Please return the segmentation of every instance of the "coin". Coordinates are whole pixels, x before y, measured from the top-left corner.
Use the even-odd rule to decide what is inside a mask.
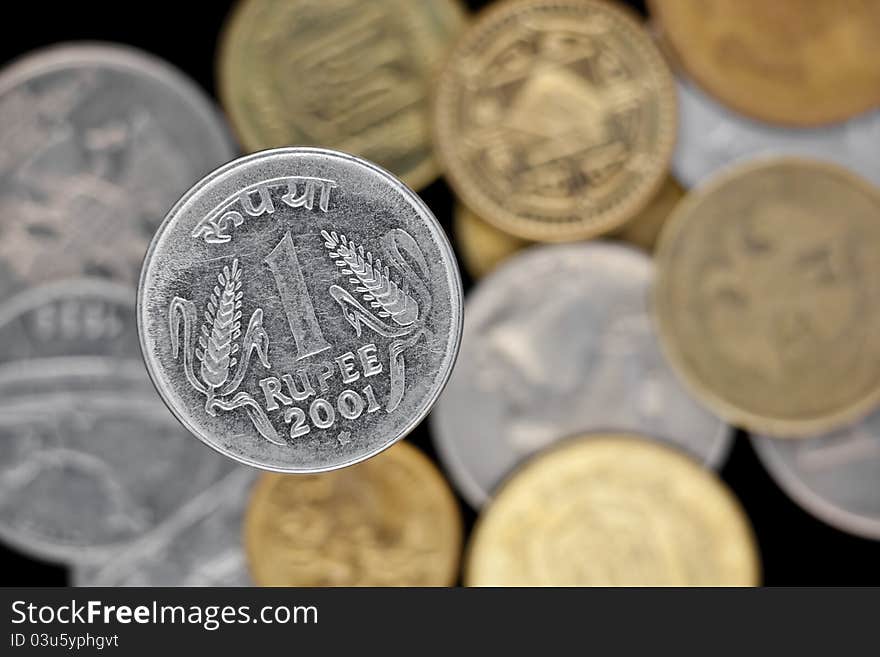
[[[148,250],[138,296],[138,320],[143,352],[152,378],[169,407],[194,435],[227,456],[256,467],[285,472],[316,472],[347,466],[376,454],[406,435],[428,412],[447,381],[457,354],[462,322],[462,286],[451,247],[432,213],[412,191],[385,171],[356,157],[328,150],[301,148],[266,151],[236,160],[197,183],[169,213]]]
[[[781,437],[813,435],[833,430],[870,412],[880,399],[880,334],[875,330],[880,317],[880,192],[862,179],[830,164],[786,158],[751,163],[722,174],[680,204],[660,240],[654,302],[661,340],[672,363],[687,383],[717,414],[754,432]]]
[[[525,458],[557,441],[579,433],[603,430],[638,432],[680,446],[708,465],[720,467],[732,437],[728,428],[687,394],[665,361],[651,322],[647,302],[654,271],[649,257],[633,248],[602,242],[534,247],[514,257],[479,284],[469,296],[459,363],[430,420],[437,450],[460,493],[476,508],[483,504],[506,474]]]
[[[454,213],[454,233],[460,256],[467,271],[474,278],[482,278],[510,256],[532,243],[502,231],[480,218],[462,203],[457,203]]]
[[[77,567],[72,570],[73,586],[150,586],[252,586],[245,560],[242,538],[242,525],[245,507],[257,471],[240,466],[183,507],[170,521],[134,545],[99,566]]]
[[[235,155],[233,143],[212,103],[196,85],[171,66],[145,53],[124,46],[108,45],[61,45],[35,52],[6,67],[0,75],[0,213],[5,217],[0,245],[0,300],[33,284],[69,277],[98,276],[134,286],[150,238],[167,210],[192,181]]]
[[[863,421],[817,438],[796,441],[776,439],[762,436],[752,436],[752,443],[762,463],[780,487],[800,506],[824,522],[843,531],[880,541],[880,488],[877,484],[880,479],[880,412],[875,412]]]
[[[614,236],[650,252],[654,250],[661,231],[671,213],[683,197],[685,192],[677,181],[671,176],[667,176],[660,190],[644,209],[622,227],[615,232]]]
[[[375,161],[418,190],[438,176],[430,139],[428,93],[433,71],[465,23],[465,12],[457,0],[414,2],[407,0],[324,0],[318,3],[307,0],[242,0],[231,18],[221,42],[218,71],[220,95],[243,145],[249,151],[293,145],[310,145],[335,148]]]
[[[99,562],[165,522],[179,507],[226,473],[227,461],[198,447],[183,431],[152,389],[142,363],[132,355],[137,348],[133,291],[126,286],[102,281],[71,280],[44,285],[14,296],[0,306],[0,537],[20,549],[41,557],[85,564]]]
[[[454,47],[438,81],[435,97],[435,142],[449,182],[467,206],[499,228],[528,240],[559,241],[591,237],[618,227],[645,206],[662,183],[674,143],[676,114],[673,80],[663,58],[640,23],[628,13],[610,3],[593,0],[522,0],[500,3],[485,11]]]
[[[503,484],[496,499],[481,513],[471,539],[465,567],[465,583],[469,586],[752,586],[760,584],[760,563],[750,524],[734,495],[717,477],[681,453],[666,446],[627,435],[604,434],[569,441],[530,460]]]
[[[880,111],[871,112],[843,123],[813,128],[786,129],[778,126],[770,126],[747,119],[724,108],[687,81],[679,79],[679,137],[672,163],[674,175],[687,187],[693,187],[728,165],[760,156],[795,155],[830,161],[845,167],[880,186],[880,175]]]
[[[880,6],[873,0],[845,0],[834,2],[815,2],[811,0],[648,0],[651,12],[676,59],[701,86],[727,105],[747,115],[767,122],[806,126],[844,120],[871,108],[880,106]]]
[[[461,521],[455,500],[439,472],[418,450],[401,442],[377,457],[349,469],[320,475],[292,476],[265,473],[257,484],[247,511],[245,523],[245,545],[251,572],[256,584],[264,586],[449,586],[456,580],[461,542]]]

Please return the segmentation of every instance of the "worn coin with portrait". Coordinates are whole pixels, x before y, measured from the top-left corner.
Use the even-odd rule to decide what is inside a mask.
[[[678,206],[661,236],[657,257],[658,275],[654,291],[654,311],[665,353],[688,386],[722,417],[753,432],[780,437],[818,435],[843,426],[869,413],[880,400],[880,281],[880,190],[855,175],[834,165],[805,159],[780,158],[754,161],[726,171],[692,193]]]

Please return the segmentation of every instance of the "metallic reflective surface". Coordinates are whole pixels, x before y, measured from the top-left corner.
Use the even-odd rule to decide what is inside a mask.
[[[187,428],[210,446],[239,461],[270,470],[305,473],[335,469],[369,458],[404,436],[427,414],[446,382],[456,357],[461,330],[461,283],[451,248],[435,217],[413,192],[384,170],[352,156],[328,150],[301,148],[265,151],[232,162],[196,184],[170,212],[149,249],[139,290],[138,318],[142,347],[150,373],[165,401]]]
[[[826,160],[846,167],[880,186],[880,112],[874,111],[842,123],[815,128],[799,129],[771,126],[748,119],[725,108],[716,101],[705,95],[691,83],[679,79],[679,136],[672,162],[673,172],[682,184],[690,188],[704,181],[727,165],[760,156],[794,155]]]
[[[731,437],[730,429],[701,407],[681,386],[662,356],[646,304],[654,272],[649,257],[630,247],[602,241],[568,245],[535,247],[520,253],[479,284],[468,298],[461,358],[431,418],[437,450],[461,493],[475,507],[481,506],[504,476],[526,457],[572,435],[601,430],[636,432],[678,445],[703,462],[716,467],[724,460]]]
[[[0,537],[22,549],[44,557],[94,564],[164,523],[184,504],[226,472],[228,462],[198,446],[177,423],[151,387],[142,363],[136,359],[137,347],[133,291],[125,286],[92,280],[73,280],[44,285],[10,298],[0,308]]]
[[[645,206],[662,183],[675,141],[676,121],[674,82],[664,60],[640,22],[627,11],[611,3],[592,0],[523,0],[496,4],[483,12],[455,45],[438,80],[434,101],[434,131],[438,154],[450,183],[465,204],[496,227],[529,240],[565,241],[595,236],[618,228]]]
[[[224,105],[245,148],[250,151],[294,145],[310,145],[340,149],[376,162],[417,190],[431,182],[438,174],[431,147],[428,99],[430,79],[448,48],[465,24],[465,9],[455,0],[414,1],[408,0],[320,0],[242,0],[232,15],[222,39],[218,68],[219,86]]]
[[[62,45],[32,53],[0,72],[0,213],[4,218],[0,243],[0,300],[29,285],[66,277],[93,276],[108,278],[134,286],[149,240],[165,213],[190,183],[235,155],[233,143],[212,103],[196,85],[168,64],[137,50],[115,45]]]
[[[450,586],[456,581],[462,539],[461,520],[455,499],[440,473],[420,451],[403,441],[376,457],[347,469],[318,475],[300,476],[264,474],[257,484],[248,507],[244,530],[249,567],[255,583],[265,586]]]
[[[728,106],[760,120],[793,125],[814,125],[844,120],[866,110],[880,106],[880,5],[874,0],[835,0],[831,2],[803,0],[648,0],[652,15],[659,24],[663,40],[668,43],[680,63],[702,86]]]
[[[532,459],[514,473],[479,517],[469,546],[464,579],[467,586],[754,586],[760,583],[760,561],[749,521],[733,494],[715,475],[670,447],[628,435],[600,434],[569,441]]]
[[[814,161],[786,158],[751,163],[728,171],[690,195],[676,210],[662,236],[657,255],[658,273],[653,305],[664,349],[676,369],[694,392],[721,416],[752,431],[782,437],[817,435],[843,426],[869,413],[880,399],[880,273],[880,190],[842,168]]]
[[[876,412],[859,423],[820,437],[798,441],[783,440],[757,436],[752,436],[752,443],[762,463],[778,484],[796,503],[822,521],[843,531],[880,541],[880,413]]]
[[[100,566],[80,567],[73,570],[73,585],[78,586],[252,586],[245,560],[242,535],[242,524],[245,507],[258,471],[240,466],[206,490],[177,512],[172,520],[128,549],[123,551]]]

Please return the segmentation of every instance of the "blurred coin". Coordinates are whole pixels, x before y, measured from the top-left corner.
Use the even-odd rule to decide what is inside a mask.
[[[435,100],[435,141],[447,175],[456,192],[479,216],[520,237],[537,240],[570,240],[594,236],[617,228],[647,204],[662,183],[675,140],[676,109],[673,80],[663,58],[635,17],[609,3],[592,0],[520,0],[500,3],[486,11],[455,46],[439,80]]]
[[[652,15],[659,23],[663,38],[675,53],[676,60],[708,91],[727,105],[755,118],[770,122],[797,125],[813,125],[843,120],[861,112],[880,105],[880,4],[873,0],[837,0],[833,2],[800,0],[648,0]]]
[[[818,438],[797,441],[774,439],[768,437],[752,436],[752,443],[764,466],[782,489],[803,508],[824,522],[841,530],[880,541],[880,412],[875,412],[864,421]]]
[[[462,261],[469,274],[474,278],[482,278],[510,256],[532,243],[502,231],[480,218],[466,206],[460,202],[456,204],[454,215],[454,230],[455,240]]]
[[[132,547],[99,566],[75,568],[72,573],[73,586],[252,586],[247,569],[242,542],[242,525],[245,507],[257,471],[241,465],[185,506],[167,523]]]
[[[702,407],[684,390],[663,359],[646,303],[654,272],[649,257],[632,248],[603,242],[570,245],[534,247],[516,256],[486,279],[473,291],[468,300],[460,360],[431,418],[437,450],[460,492],[475,507],[481,506],[503,477],[523,459],[560,439],[588,431],[607,430],[637,432],[680,446],[704,463],[718,468],[726,455],[731,437],[730,429]]]
[[[678,84],[679,96],[679,137],[672,165],[675,176],[687,187],[693,187],[729,164],[761,155],[797,155],[832,161],[870,179],[875,185],[880,183],[880,111],[874,111],[844,123],[809,129],[802,128],[790,129],[767,125],[747,119],[724,108],[688,82],[680,80]]]
[[[657,255],[658,273],[654,302],[661,338],[673,365],[694,391],[722,416],[753,431],[782,437],[821,434],[865,415],[880,401],[880,289],[880,192],[861,179],[833,165],[791,158],[755,162],[724,173],[691,195],[677,208],[662,236]]]
[[[452,370],[461,334],[462,290],[454,255],[443,230],[419,197],[387,172],[359,158],[329,150],[300,148],[271,150],[238,159],[198,182],[169,213],[149,249],[139,291],[139,324],[144,356],[159,393],[185,426],[208,445],[233,459],[269,470],[304,473],[331,470],[369,458],[405,436],[430,410]]]
[[[227,472],[228,462],[200,448],[183,430],[154,393],[140,360],[135,360],[136,338],[132,292],[128,287],[101,281],[66,281],[39,287],[14,297],[0,305],[0,493],[0,537],[20,549],[42,557],[94,564],[164,523],[179,507]]]
[[[675,207],[682,198],[685,192],[672,176],[668,176],[658,192],[648,205],[614,234],[618,238],[628,242],[648,252],[653,251],[662,228]]]
[[[313,145],[340,149],[375,161],[417,189],[428,184],[439,174],[432,155],[427,98],[434,70],[465,22],[465,12],[458,0],[371,0],[330,0],[314,1],[241,0],[222,38],[218,70],[220,95],[244,147],[249,151],[293,145]]]
[[[449,586],[456,581],[461,547],[461,522],[455,499],[442,477],[430,461],[416,449],[401,442],[375,458],[345,470],[320,475],[300,476],[264,474],[257,484],[247,511],[245,526],[245,542],[250,570],[256,583],[263,586]]]
[[[114,45],[62,45],[36,52],[13,63],[0,73],[0,213],[5,217],[0,242],[0,300],[29,285],[56,279],[88,275],[109,278],[134,286],[151,235],[168,209],[193,180],[234,156],[234,147],[212,103],[196,85],[165,62],[133,49]]]
[[[568,441],[533,458],[513,474],[478,519],[468,551],[464,577],[467,586],[752,586],[760,584],[760,562],[749,521],[731,491],[713,474],[679,452],[661,444],[626,435],[604,434]]]

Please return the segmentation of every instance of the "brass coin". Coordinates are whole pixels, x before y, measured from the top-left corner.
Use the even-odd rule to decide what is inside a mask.
[[[622,228],[615,232],[615,236],[649,252],[653,251],[663,227],[674,209],[684,196],[684,190],[678,182],[671,176],[667,176],[666,180],[656,195],[638,215],[626,223]]]
[[[673,79],[661,55],[643,26],[626,11],[600,0],[518,0],[490,6],[454,46],[438,81],[434,107],[434,131],[438,154],[452,186],[465,203],[480,216],[506,231],[531,240],[560,241],[587,238],[613,230],[635,215],[650,200],[663,181],[675,141],[676,103]]]
[[[865,415],[880,401],[880,233],[880,190],[845,170],[832,165],[791,157],[746,164],[723,174],[689,196],[677,208],[660,238],[654,308],[663,346],[673,365],[698,396],[726,420],[758,433],[782,437],[825,433]]]
[[[479,518],[467,555],[465,584],[473,586],[751,586],[760,584],[760,560],[748,519],[731,491],[714,475],[683,454],[667,446],[628,435],[598,435],[569,441],[536,457],[512,475]]]
[[[462,203],[457,203],[454,213],[454,236],[463,265],[474,279],[481,278],[490,272],[506,259],[532,242],[522,239],[500,230],[482,219]]]
[[[875,0],[772,0],[649,0],[649,5],[665,41],[675,53],[674,59],[705,89],[727,105],[754,118],[777,123],[806,126],[844,120],[880,104],[880,4]]]
[[[452,41],[465,25],[466,14],[459,1],[363,0],[240,0],[223,34],[219,56],[218,83],[221,99],[243,147],[249,151],[292,145],[313,145],[346,151],[382,165],[416,190],[426,185],[439,175],[431,147],[428,94],[430,80]]]
[[[259,586],[449,586],[456,581],[462,538],[461,521],[457,504],[446,482],[434,466],[421,452],[405,443],[398,443],[376,457],[345,469],[317,475],[264,474],[256,485],[246,513],[244,528],[246,553],[252,578]]]

